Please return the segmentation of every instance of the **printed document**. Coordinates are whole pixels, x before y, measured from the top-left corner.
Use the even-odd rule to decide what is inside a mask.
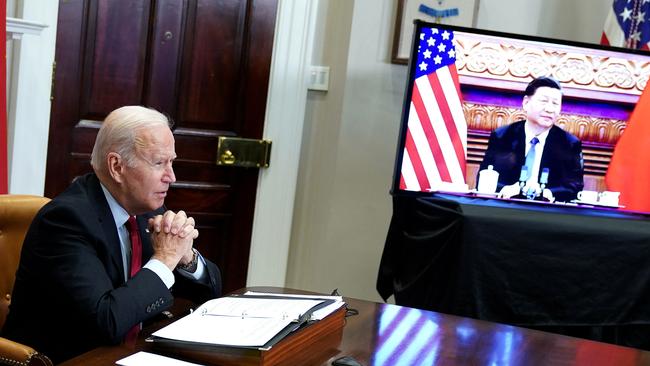
[[[244,295],[257,296],[267,296],[290,297],[301,298],[322,299],[331,300],[334,302],[329,305],[318,309],[313,312],[311,316],[311,320],[321,320],[341,307],[345,305],[342,296],[314,295],[293,294],[271,293],[261,292],[247,291]]]
[[[203,304],[192,313],[165,327],[154,333],[153,336],[174,340],[209,344],[246,347],[262,347],[280,332],[295,325],[296,330],[305,319],[303,315],[325,300],[319,299],[301,299],[265,298],[238,296],[213,299]]]

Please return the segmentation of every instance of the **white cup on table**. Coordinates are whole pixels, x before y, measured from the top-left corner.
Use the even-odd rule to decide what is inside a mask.
[[[619,204],[619,200],[620,192],[608,191],[604,191],[599,194],[599,197],[598,202],[601,204],[611,206],[618,206]]]
[[[577,197],[580,202],[584,203],[593,204],[597,204],[599,199],[599,193],[596,191],[585,190],[578,192]]]

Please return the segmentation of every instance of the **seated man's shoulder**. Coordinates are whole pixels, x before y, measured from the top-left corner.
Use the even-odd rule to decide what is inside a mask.
[[[524,121],[519,121],[499,127],[494,130],[493,133],[496,137],[502,138],[508,136],[509,136],[515,133],[521,128],[523,128],[523,125]]]
[[[552,131],[556,134],[563,137],[566,141],[567,143],[572,144],[580,143],[581,142],[579,138],[571,133],[556,125],[552,126]]]
[[[36,217],[47,217],[53,219],[64,219],[73,216],[82,219],[89,216],[87,214],[93,210],[93,204],[90,193],[87,186],[83,180],[85,175],[76,179],[71,185],[45,205],[38,213]]]

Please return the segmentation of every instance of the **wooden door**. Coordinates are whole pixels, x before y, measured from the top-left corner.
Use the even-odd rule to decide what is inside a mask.
[[[74,177],[91,171],[90,155],[96,134],[104,117],[115,108],[125,105],[146,105],[157,109],[171,117],[175,124],[176,152],[175,172],[178,180],[171,189],[165,204],[172,210],[184,209],[196,219],[200,235],[195,245],[207,257],[219,265],[223,272],[224,292],[245,286],[249,254],[258,170],[215,166],[218,135],[262,138],[277,0],[69,0],[60,2],[55,61],[56,65],[48,153],[45,195],[52,198],[67,187]]]

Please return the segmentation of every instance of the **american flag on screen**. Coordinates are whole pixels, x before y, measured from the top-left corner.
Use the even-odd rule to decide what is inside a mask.
[[[614,0],[611,8],[605,23],[604,30],[601,39],[601,44],[636,49],[642,49],[646,50],[650,49],[649,45],[650,39],[650,0]]]
[[[400,179],[400,190],[425,191],[429,189],[437,189],[444,184],[465,185],[465,174],[467,139],[467,124],[462,110],[461,97],[457,71],[455,66],[456,54],[453,31],[434,28],[422,28],[420,32],[415,76],[408,114],[408,123]]]

